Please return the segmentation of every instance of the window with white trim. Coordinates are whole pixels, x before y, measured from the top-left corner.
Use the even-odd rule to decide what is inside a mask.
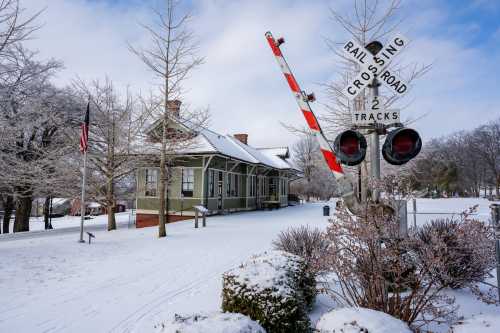
[[[254,197],[256,193],[255,191],[256,189],[256,176],[252,175],[250,176],[249,177],[249,195],[250,197]]]
[[[233,196],[239,197],[240,196],[239,191],[239,183],[240,179],[239,174],[234,174],[234,189]]]
[[[150,197],[155,197],[157,196],[158,176],[158,170],[156,169],[145,169],[145,196]]]
[[[232,185],[231,180],[231,174],[227,173],[226,176],[227,181],[226,184],[226,196],[229,197],[231,196]]]
[[[182,171],[182,179],[181,192],[184,197],[193,197],[194,187],[194,169],[190,168],[183,168]]]

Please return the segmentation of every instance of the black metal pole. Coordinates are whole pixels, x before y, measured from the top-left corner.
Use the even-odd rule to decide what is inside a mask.
[[[53,229],[52,226],[52,222],[51,224],[52,218],[53,202],[53,198],[54,197],[50,196],[50,200],[49,215],[49,223],[48,227],[49,229]]]

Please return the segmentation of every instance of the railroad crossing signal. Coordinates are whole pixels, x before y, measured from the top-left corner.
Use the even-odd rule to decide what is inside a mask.
[[[375,162],[372,169],[372,175],[379,180],[380,172],[378,144],[378,135],[387,133],[386,139],[382,149],[382,155],[387,162],[394,165],[402,165],[418,155],[422,146],[421,138],[415,130],[401,127],[399,109],[385,110],[378,95],[378,81],[383,82],[395,95],[402,95],[408,90],[408,85],[387,67],[395,56],[399,54],[408,44],[408,40],[403,36],[398,34],[389,41],[385,46],[375,40],[365,47],[361,46],[353,39],[346,42],[343,47],[343,52],[350,58],[359,64],[361,70],[351,83],[343,89],[343,94],[351,100],[355,99],[365,88],[373,88],[373,93],[369,109],[364,106],[362,110],[352,112],[352,124],[359,126],[368,126],[372,131],[372,141],[377,143],[372,147],[371,158]],[[349,165],[355,165],[361,163],[365,156],[365,152],[362,148],[364,139],[364,145],[366,149],[366,140],[359,132],[351,131],[345,131],[338,136],[335,141],[334,149],[342,163]],[[386,129],[392,125],[400,127],[388,133]],[[384,125],[380,134],[378,124]]]
[[[402,51],[407,45],[409,41],[403,36],[399,34],[392,38],[386,46],[382,46],[380,43],[376,42],[382,48],[370,48],[370,50],[360,45],[353,39],[346,42],[342,48],[345,54],[355,61],[360,65],[361,70],[358,74],[343,91],[343,94],[352,100],[358,96],[376,78],[386,85],[392,92],[398,95],[402,95],[407,91],[408,85],[393,71],[386,68],[394,57]]]

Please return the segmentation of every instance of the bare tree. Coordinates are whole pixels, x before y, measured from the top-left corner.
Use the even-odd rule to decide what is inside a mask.
[[[169,111],[169,104],[175,100],[179,100],[182,93],[182,85],[191,71],[203,62],[203,58],[197,56],[198,47],[193,34],[188,28],[190,18],[190,14],[180,14],[179,2],[172,0],[166,0],[164,9],[155,11],[157,22],[153,25],[142,25],[151,38],[151,47],[146,49],[130,46],[130,50],[152,71],[161,84],[161,96],[157,101],[161,103],[161,121],[162,129],[161,138],[160,161],[159,206],[159,237],[166,237],[166,219],[168,219],[168,198],[166,198],[168,178],[168,147],[173,149],[169,152],[175,151],[175,142],[181,142],[177,139],[169,142],[169,135],[168,130],[172,115]],[[151,111],[158,111],[153,101]]]
[[[403,0],[386,0],[382,1],[354,0],[348,14],[331,8],[333,21],[344,30],[361,45],[365,45],[371,41],[377,40],[382,42],[397,30],[403,20],[400,13]],[[338,78],[323,85],[330,100],[324,104],[327,112],[319,118],[325,123],[324,129],[332,134],[337,133],[342,130],[352,127],[351,113],[365,109],[368,101],[367,91],[362,92],[352,103],[342,92],[346,85],[350,83],[360,70],[360,65],[352,59],[346,56],[339,48],[344,42],[331,39],[326,40],[328,46],[339,61],[336,70]],[[396,73],[403,77],[410,86],[430,69],[430,65],[422,65],[416,64],[402,65],[398,63],[393,63],[392,67]],[[367,198],[369,161],[367,157],[357,168],[347,168],[350,172],[360,174],[363,180],[361,198]],[[398,94],[382,89],[382,94],[386,97],[383,101],[385,108],[389,108],[402,98]],[[408,105],[400,105],[399,109],[404,109]],[[366,130],[361,131],[367,134]],[[367,156],[371,156],[368,151]]]
[[[383,41],[398,29],[403,20],[400,13],[402,6],[403,0],[388,0],[382,1],[354,0],[353,5],[353,11],[349,13],[342,13],[331,8],[331,12],[334,22],[341,27],[353,38],[362,45],[374,40]],[[364,91],[353,103],[341,92],[360,70],[358,63],[344,54],[338,47],[344,43],[331,39],[326,39],[327,44],[339,61],[337,70],[341,77],[324,85],[331,101],[325,105],[328,112],[323,118],[328,125],[330,130],[335,131],[352,126],[351,119],[351,112],[363,109],[366,105],[368,95]],[[406,66],[396,61],[391,67],[405,78],[409,85],[430,70],[430,65],[421,65],[414,63]],[[384,91],[386,95],[385,107],[389,107],[402,98],[394,92]]]
[[[50,82],[51,77],[61,65],[56,61],[39,62],[35,58],[36,54],[19,46],[15,46],[16,59],[9,66],[4,63],[4,68],[10,69],[0,76],[0,125],[3,136],[0,140],[1,168],[0,180],[6,195],[14,192],[17,204],[16,211],[15,231],[24,231],[29,229],[29,219],[32,198],[35,192],[39,191],[49,184],[47,180],[59,175],[53,172],[54,166],[61,162],[59,158],[66,153],[69,146],[67,137],[64,133],[72,119],[73,107],[67,103],[67,95],[65,91],[54,87]],[[49,187],[55,187],[52,182]]]
[[[303,173],[303,178],[293,182],[290,189],[295,193],[303,197],[308,201],[313,197],[326,200],[332,197],[336,191],[334,178],[331,172],[325,163],[316,140],[311,133],[307,133],[301,136],[301,139],[292,147],[294,163]]]
[[[20,7],[19,0],[2,0],[0,3],[0,74],[1,88],[3,91],[13,88],[5,83],[16,85],[20,83],[8,80],[12,71],[19,59],[19,53],[17,50],[21,42],[25,40],[38,28],[34,23],[40,12],[28,17],[21,18],[24,9]],[[12,212],[15,204],[13,192],[11,191],[9,186],[2,186],[0,198],[1,197],[5,212],[3,218],[3,233],[9,233],[9,224]]]
[[[318,145],[315,138],[311,135],[305,134],[293,147],[293,151],[294,161],[297,167],[303,172],[304,178],[307,184],[311,183],[313,170],[316,166],[314,162],[315,156],[318,149]],[[305,193],[307,202],[310,200],[310,193]]]
[[[15,45],[20,43],[28,38],[34,31],[38,29],[34,22],[41,12],[38,12],[31,16],[22,18],[24,9],[20,7],[20,3],[19,0],[0,0],[0,61],[13,56],[9,51],[10,48]]]
[[[462,130],[444,137],[433,139],[428,142],[419,156],[403,168],[392,170],[388,174],[398,174],[410,180],[413,190],[422,191],[422,194],[451,196],[455,195],[464,196],[473,196],[478,197],[489,190],[490,197],[493,193],[493,188],[498,196],[498,180],[500,165],[500,120],[498,119],[472,130]]]
[[[143,119],[134,112],[135,101],[128,90],[123,94],[119,94],[111,80],[107,78],[102,84],[98,79],[88,84],[81,80],[76,81],[74,85],[77,93],[82,101],[89,99],[91,114],[90,138],[91,142],[89,154],[89,164],[88,171],[89,179],[90,197],[101,204],[107,211],[108,220],[107,231],[116,229],[115,211],[116,205],[116,186],[135,169],[135,161],[132,157],[135,151],[137,139],[143,124]]]
[[[500,119],[480,127],[473,132],[472,135],[471,145],[473,150],[477,153],[484,164],[487,168],[490,175],[490,182],[495,189],[496,198],[500,197]]]

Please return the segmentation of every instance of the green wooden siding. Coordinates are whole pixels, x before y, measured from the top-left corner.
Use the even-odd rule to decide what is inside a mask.
[[[201,157],[183,159],[176,162],[176,167],[172,168],[172,177],[171,182],[168,187],[169,191],[169,210],[179,213],[182,211],[191,211],[194,205],[205,204],[210,211],[218,211],[218,183],[219,171],[223,171],[223,189],[222,193],[223,203],[223,210],[253,209],[257,207],[257,197],[247,197],[247,173],[252,170],[252,166],[245,163],[235,164],[238,162],[228,160],[214,155],[203,177],[203,158]],[[145,168],[137,170],[137,209],[144,210],[157,211],[159,205],[157,197],[145,197]],[[194,186],[192,198],[181,198],[181,176],[182,168],[193,168],[194,174]],[[227,197],[227,174],[239,174],[239,194]],[[215,173],[214,188],[214,197],[209,197],[209,169],[213,169]],[[274,177],[279,177],[280,173],[276,170],[267,171],[265,185],[269,186],[269,178]],[[288,200],[286,195],[279,196],[279,188],[276,189],[282,206],[288,205]],[[266,188],[264,196],[259,196],[259,201],[270,200],[269,189]],[[258,167],[253,170],[252,175],[257,172],[262,173],[265,169]],[[232,169],[231,173],[227,173],[227,169]],[[206,156],[205,161],[209,160]],[[285,183],[288,188],[287,181]]]

